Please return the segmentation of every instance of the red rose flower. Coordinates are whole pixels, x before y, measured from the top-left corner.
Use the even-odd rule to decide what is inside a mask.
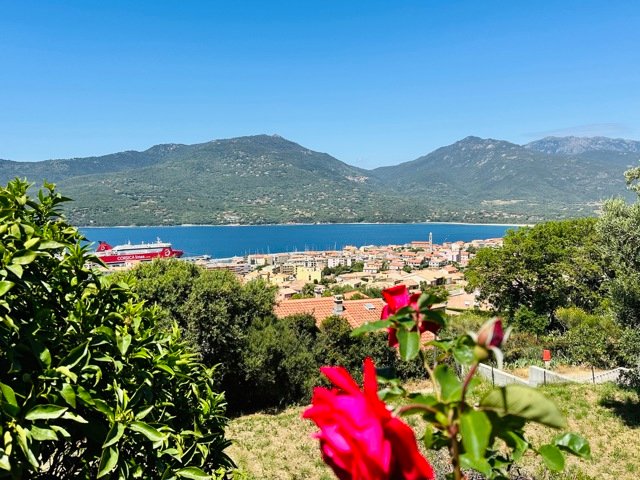
[[[329,465],[340,480],[429,480],[435,478],[432,467],[418,451],[414,434],[410,427],[390,413],[385,404],[378,398],[375,368],[371,359],[367,358],[364,363],[364,386],[363,391],[343,367],[324,367],[320,370],[337,388],[330,389],[319,387],[314,389],[312,405],[303,413],[303,417],[314,421],[321,431],[314,435],[319,439],[324,461]]]
[[[478,332],[477,339],[478,344],[488,349],[493,348],[500,348],[505,338],[502,322],[501,318],[493,318],[485,323]]]
[[[419,325],[418,327],[421,334],[427,330],[435,334],[440,329],[440,325],[434,322],[426,321],[423,319],[423,315],[419,313],[418,300],[421,294],[417,293],[410,295],[406,286],[401,284],[381,291],[386,304],[381,311],[381,319],[385,319],[395,314],[399,310],[409,305],[415,312],[416,321]],[[390,346],[397,346],[398,342],[395,328],[391,327],[388,330],[389,335],[388,340]]]

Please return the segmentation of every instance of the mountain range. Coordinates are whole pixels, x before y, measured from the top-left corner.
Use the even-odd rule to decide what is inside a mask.
[[[593,215],[597,212],[603,200],[615,196],[631,197],[625,188],[623,171],[640,163],[640,141],[604,138],[549,137],[522,145],[499,140],[468,137],[411,161],[397,165],[367,170],[349,165],[327,154],[313,151],[276,135],[255,135],[190,145],[176,144],[156,145],[142,152],[130,151],[95,157],[27,162],[0,160],[0,183],[15,177],[26,178],[37,186],[44,180],[56,183],[63,194],[74,199],[65,209],[71,223],[82,225],[250,224],[304,222],[365,222],[454,221],[532,223],[546,219]]]

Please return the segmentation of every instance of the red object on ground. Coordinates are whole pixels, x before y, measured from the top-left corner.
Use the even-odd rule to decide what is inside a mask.
[[[546,349],[544,349],[542,355],[542,360],[546,362],[551,361],[551,351]]]

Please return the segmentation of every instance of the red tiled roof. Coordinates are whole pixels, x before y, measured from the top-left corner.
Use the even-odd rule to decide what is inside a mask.
[[[327,318],[334,315],[334,301],[333,297],[322,297],[320,298],[287,300],[283,300],[276,304],[274,311],[275,315],[279,318],[283,318],[287,316],[307,313],[314,316],[318,327]],[[352,328],[356,328],[366,323],[379,320],[384,303],[383,299],[375,298],[371,298],[360,300],[343,300],[344,309],[341,314],[348,322]],[[434,339],[434,335],[430,331],[426,331],[421,334],[420,340],[422,345]],[[366,304],[373,305],[373,309],[364,308]]]
[[[320,298],[287,300],[280,301],[274,308],[274,312],[277,317],[281,318],[292,315],[308,313],[314,316],[318,325],[326,318],[335,315],[334,310],[334,301],[333,297],[324,297]],[[343,300],[343,306],[344,308],[341,314],[349,323],[352,328],[356,328],[368,322],[379,320],[384,303],[382,299],[376,298],[369,298],[360,300]],[[367,303],[374,308],[366,308]]]

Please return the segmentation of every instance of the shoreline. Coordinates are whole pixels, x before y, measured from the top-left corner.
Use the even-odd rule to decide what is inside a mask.
[[[269,227],[280,226],[284,227],[309,226],[342,225],[439,225],[457,225],[480,226],[525,227],[532,227],[536,224],[489,223],[459,222],[341,222],[339,223],[284,223],[262,224],[188,224],[166,225],[125,225],[103,226],[78,226],[75,228],[84,229],[98,229],[121,228],[181,228],[204,227]]]

